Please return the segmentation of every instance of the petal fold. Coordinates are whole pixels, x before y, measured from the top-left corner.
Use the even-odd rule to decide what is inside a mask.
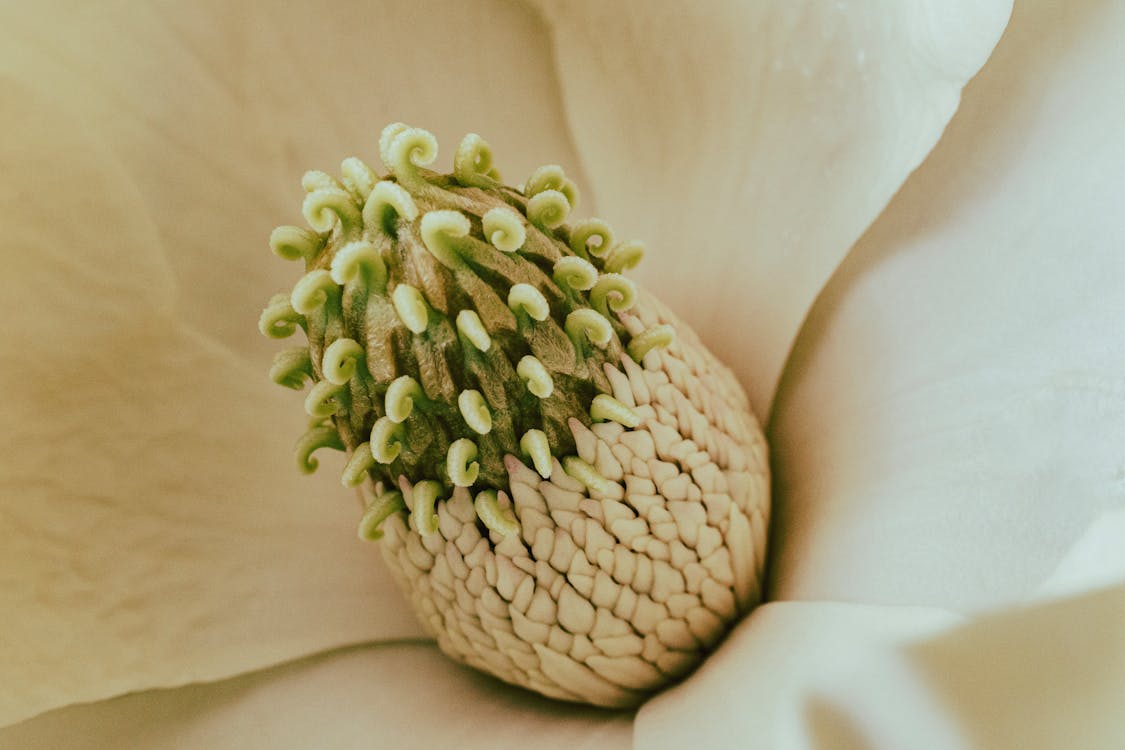
[[[965,612],[1017,603],[1035,595],[1081,535],[1102,515],[1125,510],[1125,335],[1125,214],[1119,205],[1125,192],[1125,109],[1118,91],[1125,55],[1119,36],[1125,25],[1125,2],[1088,2],[1059,7],[1036,3],[1020,4],[993,58],[969,88],[946,136],[848,258],[820,300],[796,348],[772,428],[778,493],[772,569],[774,596],[791,599],[836,599],[940,606]]]
[[[135,689],[218,678],[334,646],[377,638],[421,635],[375,550],[353,539],[358,513],[354,499],[334,481],[304,481],[296,475],[291,446],[303,423],[300,413],[264,374],[181,322],[173,297],[172,276],[136,189],[101,144],[84,133],[74,120],[26,88],[6,80],[0,87],[7,128],[0,146],[0,204],[5,212],[0,291],[4,328],[0,351],[3,430],[0,434],[0,613],[0,725],[73,701],[92,700]]]
[[[960,89],[985,61],[1003,30],[1012,6],[1010,0],[982,2],[926,0],[838,3],[798,1],[696,3],[586,0],[573,3],[537,3],[553,25],[559,73],[570,124],[592,184],[598,209],[626,237],[640,237],[652,248],[637,275],[691,324],[739,372],[759,416],[767,418],[775,387],[795,336],[813,300],[844,255],[937,140],[957,106]]]
[[[631,747],[633,713],[611,712],[554,702],[504,684],[452,663],[431,644],[387,644],[339,651],[212,684],[188,686],[173,690],[149,691],[99,703],[65,708],[0,731],[0,746],[15,748],[64,747],[73,750],[98,750],[109,747],[141,747],[151,750],[197,747],[225,750],[261,747],[273,750],[400,748],[510,748],[531,746],[544,750],[626,750]]]

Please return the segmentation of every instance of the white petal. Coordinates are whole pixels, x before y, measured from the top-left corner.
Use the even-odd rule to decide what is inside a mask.
[[[969,750],[973,748],[1118,748],[1125,742],[1125,718],[1120,710],[1120,697],[1125,691],[1125,586],[1004,613],[959,625],[957,616],[939,609],[815,602],[775,602],[757,609],[695,675],[642,707],[635,726],[636,750],[695,747],[718,750],[751,747],[769,750],[858,747],[874,750]]]
[[[539,3],[554,25],[560,76],[571,125],[601,213],[625,236],[646,239],[651,250],[638,275],[724,355],[748,387],[756,413],[766,417],[777,380],[793,340],[813,300],[842,257],[931,148],[955,110],[962,85],[984,62],[1004,27],[1011,0],[983,2],[924,0],[859,3],[798,1],[684,3],[584,1],[577,3]]]
[[[186,308],[200,330],[267,365],[276,346],[257,334],[254,323],[267,296],[293,285],[297,269],[271,256],[266,240],[276,224],[302,224],[300,176],[310,168],[337,174],[341,159],[354,154],[382,172],[376,141],[384,124],[401,120],[433,131],[440,139],[439,168],[449,171],[459,141],[466,132],[478,132],[494,146],[497,166],[511,183],[519,182],[544,160],[574,165],[544,25],[527,8],[493,2],[335,2],[311,11],[300,4],[210,0],[190,4],[126,2],[92,8],[85,0],[17,4],[0,11],[0,70],[32,84],[104,141],[135,184],[164,244]]]
[[[1102,513],[1125,507],[1125,335],[1125,211],[1120,210],[1125,188],[1125,114],[1118,73],[1125,68],[1125,3],[1021,4],[993,58],[971,85],[943,141],[853,252],[826,291],[797,347],[776,413],[773,445],[779,471],[773,592],[780,597],[924,604],[967,610],[1019,600],[1035,592],[1086,528]]]
[[[718,750],[753,747],[765,750],[797,748],[805,724],[804,705],[810,690],[826,675],[854,666],[854,657],[939,632],[959,622],[956,616],[936,608],[884,607],[836,603],[773,602],[756,609],[693,676],[642,706],[635,727],[635,747],[639,750],[653,750],[694,747]]]
[[[0,456],[0,613],[0,725],[56,706],[140,688],[222,677],[332,646],[380,637],[416,636],[421,633],[373,549],[356,540],[357,501],[330,476],[299,478],[290,449],[304,422],[298,408],[263,375],[177,320],[170,292],[170,275],[136,191],[102,146],[86,137],[71,118],[38,100],[35,92],[6,81],[0,87],[6,134],[0,145],[0,203],[5,213],[0,284],[4,337],[0,353],[0,393],[4,394]]]
[[[1013,748],[1047,750],[1063,747],[1118,748],[1125,744],[1125,716],[1119,708],[1125,691],[1125,586],[1047,604],[991,616],[897,650],[871,648],[852,661],[851,668],[823,672],[810,688],[805,704],[806,736],[821,741],[814,747],[839,747],[847,737],[860,747],[891,750],[904,747],[941,750],[981,748]]]
[[[217,678],[355,640],[419,635],[418,627],[382,569],[377,550],[355,540],[356,500],[337,483],[337,461],[308,480],[295,473],[290,446],[304,426],[299,402],[264,377],[277,344],[258,335],[256,319],[269,294],[291,287],[299,272],[270,254],[266,240],[273,225],[299,221],[300,173],[313,166],[333,171],[343,157],[357,153],[374,166],[378,131],[388,120],[408,120],[441,136],[446,165],[464,131],[481,132],[495,147],[499,167],[515,181],[545,158],[573,164],[544,29],[533,12],[517,6],[449,1],[440,4],[350,2],[316,9],[247,2],[172,4],[119,3],[104,7],[72,2],[7,6],[0,13],[0,73],[27,87],[5,89],[3,238],[5,331],[0,347],[5,452],[0,460],[0,568],[15,581],[0,587],[0,612],[19,612],[0,624],[0,723],[65,703],[154,686]]]
[[[500,748],[533,747],[545,750],[625,750],[631,746],[633,714],[598,710],[550,701],[483,676],[452,663],[431,645],[392,644],[383,646],[345,650],[218,683],[136,694],[101,703],[64,708],[0,732],[0,746],[13,748],[56,747],[72,750],[130,747],[158,750],[180,748],[302,750],[309,747],[354,750],[373,748]]]

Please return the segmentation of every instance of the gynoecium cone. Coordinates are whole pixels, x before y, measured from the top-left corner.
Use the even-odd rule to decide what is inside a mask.
[[[448,655],[494,676],[556,698],[613,707],[632,706],[694,668],[737,619],[760,601],[769,507],[766,441],[735,378],[679,319],[624,275],[644,254],[639,242],[617,242],[609,225],[597,218],[567,223],[578,191],[558,166],[542,166],[518,189],[502,185],[487,144],[474,134],[461,141],[450,176],[429,171],[438,145],[429,132],[395,123],[381,133],[380,154],[389,174],[380,176],[356,157],[343,161],[340,179],[318,171],[306,173],[303,213],[310,228],[282,226],[269,241],[277,256],[304,263],[305,272],[290,292],[273,296],[259,321],[263,334],[282,339],[302,328],[308,343],[279,352],[270,371],[274,382],[307,392],[311,428],[297,443],[298,465],[307,473],[317,468],[316,449],[331,448],[349,453],[341,481],[360,492],[366,506],[358,527],[361,538],[377,540],[421,621]]]

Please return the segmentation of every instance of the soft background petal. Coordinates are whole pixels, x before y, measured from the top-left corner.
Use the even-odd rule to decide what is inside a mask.
[[[845,262],[818,304],[798,344],[775,416],[773,438],[778,496],[772,594],[783,599],[827,599],[931,605],[967,612],[1015,602],[1034,594],[1080,536],[1104,514],[1125,508],[1125,294],[1125,214],[1120,207],[1125,188],[1125,109],[1121,95],[1125,2],[1018,4],[1012,23],[983,73],[966,88],[963,104],[943,140]]]
[[[271,228],[282,223],[302,224],[300,176],[313,168],[335,173],[343,157],[356,155],[381,171],[376,142],[383,125],[399,120],[432,130],[441,142],[440,164],[448,165],[462,135],[476,131],[492,143],[505,178],[518,183],[545,160],[557,161],[584,182],[568,137],[545,28],[533,11],[505,0],[440,0],[423,4],[385,0],[336,2],[312,9],[297,4],[215,0],[192,2],[120,0],[94,3],[65,0],[38,4],[8,2],[0,7],[0,69],[33,85],[96,133],[126,170],[156,228],[180,288],[181,303],[197,327],[231,348],[267,364],[278,345],[259,336],[254,324],[268,294],[293,286],[298,269],[273,258],[266,243]]]
[[[241,750],[307,750],[313,748],[502,748],[533,747],[539,750],[625,750],[631,746],[632,713],[591,710],[544,699],[454,664],[430,644],[391,644],[344,650],[216,683],[129,695],[98,704],[64,708],[0,731],[0,749],[17,750],[32,748],[66,748],[72,750],[113,748]]]
[[[6,3],[0,10],[3,141],[2,337],[3,459],[0,475],[0,724],[63,704],[152,687],[215,679],[338,645],[421,633],[371,547],[355,540],[356,498],[337,483],[338,460],[310,479],[297,475],[290,446],[305,424],[299,397],[270,384],[265,374],[277,344],[258,335],[256,317],[271,293],[291,287],[300,271],[270,255],[266,241],[274,224],[300,221],[300,173],[314,167],[332,170],[350,153],[374,160],[380,127],[399,118],[432,128],[442,140],[446,165],[462,133],[474,129],[491,140],[501,169],[517,180],[547,157],[578,173],[559,104],[546,31],[532,10],[505,2],[449,2],[437,3],[339,3],[317,10],[271,3]]]
[[[990,616],[959,626],[957,616],[934,608],[779,601],[757,609],[695,677],[642,707],[635,729],[635,748],[651,750],[697,747],[719,750],[753,747],[763,750],[838,750],[845,748],[876,750],[971,750],[975,748],[1053,749],[1067,747],[1111,750],[1125,743],[1125,717],[1119,707],[1125,688],[1125,585]]]
[[[981,67],[1002,31],[1011,9],[1011,0],[882,0],[874,2],[673,2],[585,0],[571,3],[538,3],[551,18],[567,112],[600,211],[624,237],[645,239],[651,251],[637,275],[698,331],[731,364],[748,389],[757,414],[765,420],[786,356],[811,303],[843,256],[937,140],[957,106],[961,86]]]
[[[4,393],[0,478],[0,667],[0,724],[74,700],[89,700],[136,688],[216,678],[326,647],[381,636],[413,636],[422,634],[371,547],[340,541],[354,539],[356,507],[296,475],[290,445],[303,420],[282,394],[261,385],[261,372],[179,320],[169,273],[139,194],[106,150],[31,90],[7,81],[0,83],[6,130],[0,149],[0,202],[15,220],[6,224],[0,294],[5,327],[0,355],[0,392]]]
[[[798,730],[804,725],[802,706],[812,685],[825,673],[849,667],[854,654],[891,646],[939,632],[958,622],[958,618],[947,611],[929,608],[866,606],[835,603],[771,602],[755,610],[689,680],[666,691],[642,707],[635,729],[635,748],[656,750],[692,747],[715,749],[753,746],[765,750],[798,748]]]

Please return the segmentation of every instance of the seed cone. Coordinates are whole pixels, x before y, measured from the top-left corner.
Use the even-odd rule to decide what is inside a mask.
[[[282,258],[304,261],[306,272],[291,292],[272,298],[259,323],[265,335],[283,337],[303,328],[308,344],[280,352],[270,373],[276,383],[299,389],[313,381],[304,405],[314,421],[296,449],[301,470],[316,470],[315,450],[326,447],[349,452],[343,483],[358,488],[365,503],[359,536],[376,540],[424,624],[449,656],[503,679],[558,699],[628,707],[690,670],[760,596],[769,506],[768,465],[764,437],[735,378],[670,311],[622,275],[641,258],[639,242],[615,243],[610,227],[597,219],[565,224],[578,192],[557,166],[539,168],[519,191],[500,184],[487,143],[468,135],[455,155],[453,175],[442,176],[422,168],[436,157],[437,143],[427,132],[395,123],[384,130],[379,149],[390,174],[382,178],[354,157],[344,161],[342,181],[316,171],[306,174],[305,216],[313,230],[279,226],[270,244]]]

